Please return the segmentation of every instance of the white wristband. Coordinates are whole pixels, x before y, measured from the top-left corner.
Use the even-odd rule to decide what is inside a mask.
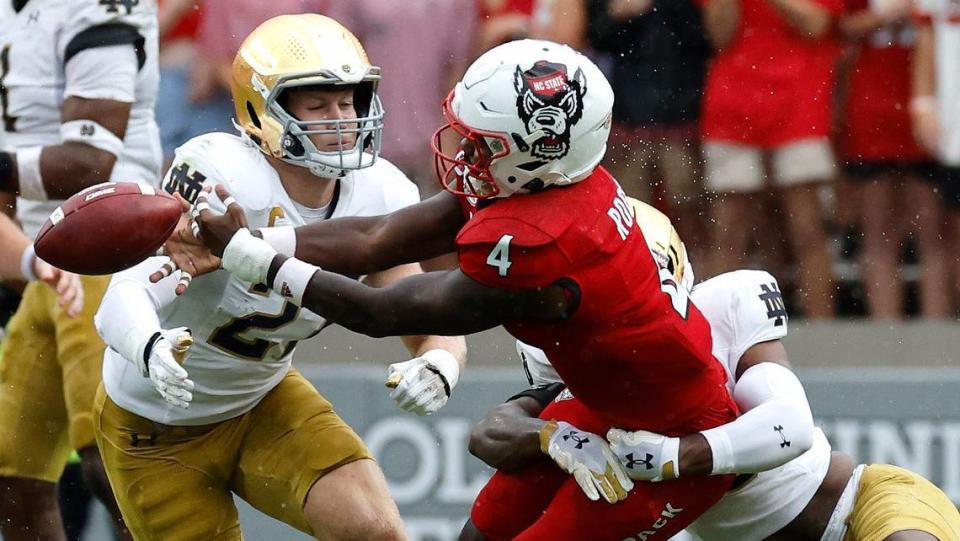
[[[21,149],[16,152],[19,188],[19,195],[25,199],[42,201],[46,201],[48,197],[42,181],[40,169],[40,156],[42,151],[42,147],[36,146]]]
[[[294,258],[290,258],[284,262],[278,270],[272,285],[272,289],[281,296],[289,298],[297,305],[301,307],[303,300],[303,296],[311,278],[320,269],[315,266]]]
[[[20,265],[21,275],[28,281],[36,281],[38,278],[35,272],[34,265],[36,258],[35,249],[32,243],[25,248],[25,249],[22,255]]]
[[[248,229],[244,228],[236,232],[224,250],[222,261],[222,267],[239,278],[254,284],[266,283],[269,268],[272,261],[277,252],[272,246],[263,240],[252,236]]]
[[[296,236],[294,226],[279,226],[275,227],[261,228],[258,230],[261,234],[263,240],[269,244],[280,254],[291,257],[295,256],[296,244]]]

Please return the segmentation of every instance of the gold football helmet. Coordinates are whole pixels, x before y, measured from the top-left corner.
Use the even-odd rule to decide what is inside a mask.
[[[232,68],[232,92],[238,125],[267,154],[292,164],[309,168],[317,177],[336,178],[350,170],[371,166],[379,154],[384,112],[377,92],[381,68],[371,65],[361,44],[351,32],[333,19],[315,14],[280,15],[264,22],[246,38],[235,57]],[[319,85],[349,85],[355,88],[354,104],[357,110],[357,118],[326,120],[302,121],[289,114],[278,99],[287,89]],[[333,152],[320,152],[309,138],[310,134],[336,134],[342,143],[345,135],[356,134],[356,145]]]
[[[660,266],[669,270],[678,284],[690,292],[694,284],[694,275],[692,265],[688,260],[686,248],[668,217],[652,206],[633,198],[627,198],[633,209],[638,225],[645,238],[652,253]]]

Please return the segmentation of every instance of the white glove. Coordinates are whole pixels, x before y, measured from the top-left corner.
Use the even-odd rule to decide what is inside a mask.
[[[612,451],[619,459],[626,469],[627,474],[634,480],[650,481],[655,482],[674,479],[679,477],[679,445],[680,439],[642,430],[636,431],[626,431],[614,428],[608,431],[607,436]]]
[[[175,406],[186,409],[192,399],[192,391],[195,385],[188,377],[188,373],[181,365],[183,359],[192,343],[192,337],[189,330],[185,326],[169,330],[162,330],[147,343],[144,354],[138,357],[138,364],[144,377],[149,377],[160,394],[169,403]]]
[[[541,450],[548,455],[565,471],[573,475],[576,481],[588,498],[595,502],[602,496],[609,504],[624,500],[634,485],[627,475],[621,463],[612,452],[603,438],[593,433],[582,431],[566,422],[550,420],[540,431]]]
[[[460,365],[456,358],[448,351],[441,349],[433,349],[424,353],[419,357],[402,362],[394,363],[389,366],[386,386],[394,388],[390,395],[401,409],[420,415],[428,415],[437,411],[446,404],[459,379]]]
[[[254,237],[248,229],[240,228],[233,236],[225,248],[222,257],[222,267],[239,279],[255,284],[266,283],[269,269],[273,259],[278,253],[269,243],[262,239]]]

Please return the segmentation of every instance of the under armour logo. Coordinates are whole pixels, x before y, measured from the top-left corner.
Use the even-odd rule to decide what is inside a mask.
[[[584,444],[589,443],[589,437],[584,437],[580,436],[577,432],[574,431],[569,434],[567,434],[562,437],[564,441],[572,440],[576,443],[575,448],[578,449],[582,449]]]
[[[762,293],[758,296],[765,304],[767,311],[767,317],[774,320],[774,326],[782,326],[787,318],[787,313],[781,292],[778,287],[776,281],[769,284],[761,284]]]
[[[95,129],[94,125],[90,124],[83,124],[80,129],[80,135],[89,137],[95,135]]]
[[[141,440],[139,433],[131,433],[131,445],[134,447],[139,447],[142,441],[146,443],[146,444],[151,446],[156,444],[156,434],[154,433],[150,434],[145,440]]]
[[[39,19],[40,12],[38,11],[33,11],[28,15],[28,19],[27,24],[30,24],[37,23]]]
[[[791,442],[786,439],[784,435],[782,425],[777,425],[772,428],[777,432],[783,442],[779,443],[781,448],[790,447]]]
[[[624,467],[631,469],[635,469],[636,465],[640,464],[644,465],[645,469],[649,470],[653,468],[652,462],[653,456],[652,454],[648,453],[645,454],[645,458],[643,460],[639,460],[635,459],[633,453],[629,453],[624,457],[628,460]]]

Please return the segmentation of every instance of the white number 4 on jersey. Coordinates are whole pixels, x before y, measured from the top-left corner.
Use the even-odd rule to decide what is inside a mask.
[[[512,264],[509,258],[509,253],[510,243],[514,237],[513,235],[505,234],[498,241],[486,259],[486,263],[491,266],[497,268],[499,276],[503,277],[507,276],[508,271]]]

